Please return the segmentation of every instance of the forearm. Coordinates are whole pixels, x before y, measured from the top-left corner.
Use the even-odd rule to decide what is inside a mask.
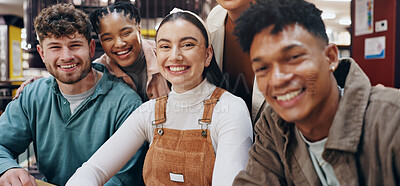
[[[13,157],[12,153],[6,148],[4,146],[0,145],[0,175],[1,175],[6,171],[12,168],[20,168],[20,167],[16,162]]]
[[[144,136],[140,134],[134,129],[136,125],[130,122],[132,121],[128,119],[109,140],[101,146],[89,160],[80,167],[70,179],[66,185],[103,185],[123,167],[133,156],[136,152],[142,145],[144,141]]]

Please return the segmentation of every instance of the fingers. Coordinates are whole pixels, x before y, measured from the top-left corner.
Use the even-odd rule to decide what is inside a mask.
[[[37,186],[35,179],[24,169],[20,168],[14,168],[7,170],[0,178],[0,185],[4,185],[21,186]]]
[[[31,183],[33,186],[37,186],[36,179],[31,175],[30,174],[30,179]]]
[[[25,86],[29,84],[38,79],[42,78],[44,76],[36,76],[31,78],[30,78],[22,83],[18,89],[17,88],[16,95],[11,99],[13,100],[17,99],[19,97]]]
[[[28,173],[29,174],[24,174],[19,177],[20,184],[23,186],[35,186],[37,185],[35,180],[33,176],[32,176]]]

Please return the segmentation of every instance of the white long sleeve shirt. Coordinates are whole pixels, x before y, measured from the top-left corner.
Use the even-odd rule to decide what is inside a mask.
[[[212,185],[232,185],[233,180],[240,170],[244,170],[248,159],[248,153],[253,141],[253,132],[250,117],[245,102],[241,99],[226,91],[221,97],[219,102],[215,106],[210,126],[209,126],[212,143],[216,157],[214,167]],[[150,100],[142,105],[131,114],[115,134],[72,176],[67,185],[102,185],[122,168],[125,164],[136,152],[140,148],[144,141],[148,141],[151,145],[155,128],[152,123],[155,117],[155,100]],[[179,94],[172,90],[169,95],[166,107],[166,115],[167,119],[163,126],[166,128],[184,130],[200,129],[200,125],[196,122],[202,118],[204,106],[203,101],[210,98],[213,91],[216,87],[206,80],[193,89],[181,94]]]

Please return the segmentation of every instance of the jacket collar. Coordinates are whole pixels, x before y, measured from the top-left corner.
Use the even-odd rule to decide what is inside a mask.
[[[357,151],[361,136],[364,121],[364,117],[368,103],[371,90],[372,87],[368,78],[358,65],[353,59],[344,59],[340,61],[337,74],[343,71],[348,71],[346,78],[345,76],[344,93],[340,101],[337,112],[335,116],[328,136],[328,140],[325,146],[325,149],[330,149],[335,150],[346,151],[354,153]]]
[[[215,31],[221,30],[221,28],[222,26],[224,30],[225,23],[225,19],[227,15],[227,10],[223,8],[219,5],[217,5],[212,11],[218,12],[216,14],[210,17],[208,17],[207,22],[209,22],[212,24],[208,24],[209,28],[208,28],[210,33],[217,32]],[[224,19],[221,19],[221,17],[224,17]]]

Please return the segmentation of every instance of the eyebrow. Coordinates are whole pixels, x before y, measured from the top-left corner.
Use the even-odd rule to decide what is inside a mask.
[[[123,27],[120,31],[120,32],[124,31],[128,29],[134,29],[131,27]],[[109,33],[103,33],[105,34],[101,34],[100,37],[100,38],[105,36],[112,35]]]
[[[186,37],[182,37],[184,38],[180,39],[180,42],[187,40],[193,40],[197,42],[199,41],[195,38],[190,36]],[[171,42],[171,41],[167,39],[162,38],[158,40],[157,43],[164,41],[165,42]]]
[[[282,50],[281,48],[281,52],[287,52],[293,49],[293,48],[297,48],[298,47],[302,48],[305,46],[303,44],[299,43],[294,43],[296,44],[292,44],[283,48]]]
[[[299,43],[294,43],[296,44],[292,44],[285,47],[280,50],[282,53],[285,53],[293,49],[298,47],[303,48],[303,44]],[[263,59],[261,57],[257,57],[253,59],[252,62],[259,62]]]
[[[55,42],[51,42],[46,44],[47,46],[54,45],[59,45],[61,43]]]

